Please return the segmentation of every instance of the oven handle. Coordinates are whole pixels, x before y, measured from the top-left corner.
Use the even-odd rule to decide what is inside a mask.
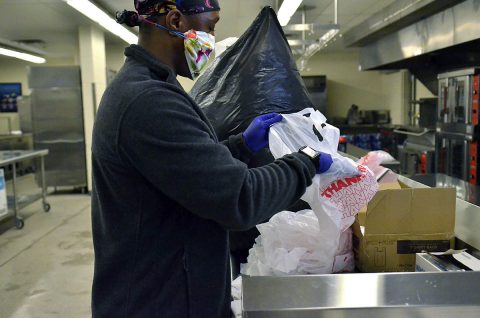
[[[396,128],[393,132],[395,133],[414,136],[420,137],[423,136],[428,133],[431,131],[429,130],[424,130],[423,132],[419,133],[415,133],[401,130],[397,129]]]
[[[440,131],[442,132],[437,132],[437,135],[439,135],[442,137],[458,137],[456,138],[452,138],[454,139],[458,139],[462,140],[463,139],[468,141],[472,141],[473,140],[473,136],[461,133],[450,132]]]

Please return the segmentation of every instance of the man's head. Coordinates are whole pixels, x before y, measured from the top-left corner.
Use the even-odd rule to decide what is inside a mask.
[[[185,56],[184,39],[174,33],[175,32],[185,33],[190,30],[202,31],[214,35],[216,22],[220,19],[219,12],[220,8],[217,0],[134,0],[135,7],[140,17],[140,33],[139,44],[148,50],[163,62],[171,66],[178,75],[190,77],[190,71]],[[147,21],[156,23],[174,32],[172,32],[156,27]]]

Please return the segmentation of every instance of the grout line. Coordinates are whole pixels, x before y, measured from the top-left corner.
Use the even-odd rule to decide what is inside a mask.
[[[0,264],[0,268],[2,267],[14,259],[22,253],[27,250],[34,246],[34,245],[53,232],[61,226],[65,225],[67,223],[74,218],[78,216],[86,210],[90,208],[90,204],[86,204],[88,205],[86,206],[76,213],[72,215],[68,218],[62,221],[56,226],[54,228],[47,232],[36,240],[7,260],[4,263]]]

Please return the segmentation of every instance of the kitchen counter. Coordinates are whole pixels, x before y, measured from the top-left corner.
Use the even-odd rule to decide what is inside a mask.
[[[445,175],[446,174],[430,174],[422,175],[418,174],[411,177],[410,178],[415,181],[419,182],[426,185],[430,187],[451,187],[456,188],[457,197],[463,200],[473,204],[480,207],[480,187],[476,185],[471,184],[463,180]]]
[[[480,295],[478,288],[480,281],[480,272],[434,272],[430,273],[389,273],[343,274],[273,277],[243,277],[243,318],[335,318],[344,317],[367,318],[396,318],[415,317],[430,318],[449,317],[478,318],[480,311]]]

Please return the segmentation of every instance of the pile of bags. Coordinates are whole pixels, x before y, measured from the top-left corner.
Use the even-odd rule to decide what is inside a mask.
[[[313,183],[307,190],[302,199],[310,204],[312,209],[295,213],[286,211],[276,214],[269,222],[256,226],[261,234],[250,252],[247,264],[243,266],[242,273],[249,275],[263,275],[268,276],[302,274],[321,274],[352,271],[354,267],[354,258],[352,248],[352,234],[350,228],[354,221],[356,215],[373,197],[378,189],[378,185],[375,176],[368,168],[338,154],[339,130],[326,122],[326,118],[319,112],[309,108],[294,114],[284,115],[284,120],[270,128],[270,150],[276,159],[296,151],[305,145],[322,152],[331,154],[333,161],[331,168],[324,174],[315,176]]]

